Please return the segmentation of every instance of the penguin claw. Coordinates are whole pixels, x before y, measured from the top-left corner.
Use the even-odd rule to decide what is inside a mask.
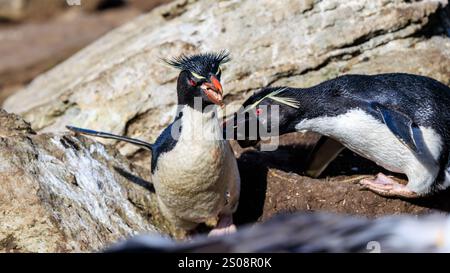
[[[410,190],[404,185],[397,182],[383,174],[379,173],[375,179],[363,179],[358,183],[366,189],[373,191],[375,193],[385,197],[390,197],[411,198],[416,198],[420,196],[418,194]]]
[[[208,236],[215,236],[228,235],[236,232],[237,228],[236,227],[233,223],[232,215],[221,215],[218,223],[216,227],[209,232]]]
[[[237,230],[235,225],[234,224],[224,228],[215,228],[209,232],[208,236],[216,236],[227,235],[235,233],[236,231]]]

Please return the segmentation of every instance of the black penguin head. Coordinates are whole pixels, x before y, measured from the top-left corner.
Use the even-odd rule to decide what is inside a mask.
[[[214,104],[223,106],[223,90],[220,82],[221,76],[221,70],[220,65],[229,61],[230,60],[229,55],[225,50],[217,53],[206,53],[187,56],[185,55],[165,61],[170,65],[181,70],[177,81],[178,103],[181,105],[188,105],[194,108],[194,98],[201,98],[202,104],[203,107]]]
[[[241,147],[247,147],[256,145],[262,138],[260,137],[280,135],[291,131],[290,123],[297,110],[300,106],[298,99],[292,95],[289,88],[283,87],[278,87],[274,88],[265,88],[257,92],[246,100],[240,110],[234,114],[234,117],[226,122],[225,127],[226,131],[233,127],[233,135]]]

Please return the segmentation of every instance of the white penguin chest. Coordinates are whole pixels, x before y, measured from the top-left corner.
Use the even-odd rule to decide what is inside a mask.
[[[185,140],[178,143],[173,150],[160,156],[156,173],[164,182],[179,183],[189,185],[194,185],[209,184],[216,180],[220,173],[222,164],[224,160],[224,143],[220,141],[192,140]]]
[[[161,155],[158,161],[158,170],[159,176],[172,180],[174,176],[178,179],[184,179],[185,183],[207,183],[217,176],[221,169],[222,164],[224,160],[224,152],[226,141],[222,140],[222,132],[216,119],[209,113],[203,114],[197,111],[190,109],[184,109],[181,121],[181,133],[175,146],[171,151]]]
[[[225,168],[227,141],[222,139],[222,133],[217,120],[213,117],[191,110],[184,110],[181,122],[182,126],[181,133],[175,146],[171,151],[160,155],[153,179],[156,192],[166,207],[181,218],[199,221],[217,214],[225,203],[227,184],[224,178]]]
[[[338,116],[330,117],[322,117],[304,120],[296,125],[297,131],[309,130],[334,138],[350,149],[362,156],[393,172],[403,173],[407,173],[409,169],[414,168],[414,165],[420,165],[415,154],[404,145],[397,138],[389,129],[386,125],[361,109],[352,109],[346,113]],[[432,157],[431,161],[435,160],[439,157],[440,149],[440,142],[436,140],[436,134],[432,129],[426,128],[420,128],[424,136],[425,145],[427,145]]]

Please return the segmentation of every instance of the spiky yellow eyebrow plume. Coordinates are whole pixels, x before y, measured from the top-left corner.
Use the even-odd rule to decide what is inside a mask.
[[[295,99],[290,97],[276,96],[288,89],[285,87],[272,92],[268,94],[251,105],[249,106],[247,110],[254,108],[265,99],[269,98],[280,103],[297,109],[300,107],[300,103]]]
[[[191,72],[191,73],[195,78],[200,79],[204,79],[206,78],[194,72]]]

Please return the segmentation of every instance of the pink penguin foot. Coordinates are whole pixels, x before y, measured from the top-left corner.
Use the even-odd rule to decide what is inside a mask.
[[[235,232],[236,232],[236,227],[233,223],[233,220],[232,215],[221,215],[218,222],[217,226],[209,232],[208,236],[218,236],[231,234]]]
[[[379,173],[375,179],[364,179],[359,182],[363,187],[372,191],[382,196],[389,197],[414,198],[420,197],[418,194],[410,190],[404,185],[397,182],[383,174]]]

